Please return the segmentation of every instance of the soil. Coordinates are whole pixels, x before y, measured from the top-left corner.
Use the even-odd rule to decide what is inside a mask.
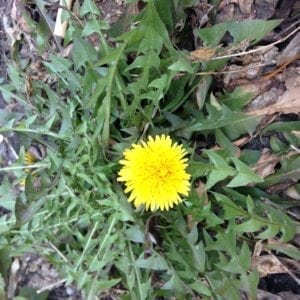
[[[10,277],[7,283],[7,287],[11,297],[18,294],[21,289],[25,287],[43,290],[50,286],[47,299],[54,300],[72,299],[76,300],[82,299],[80,292],[73,287],[66,287],[57,273],[47,261],[36,254],[27,254],[22,257],[14,259],[11,263],[11,272]],[[216,18],[219,22],[229,20],[234,17],[238,20],[260,18],[266,19],[271,18],[282,18],[285,20],[278,29],[284,31],[295,21],[295,17],[289,18],[292,12],[294,16],[299,16],[300,8],[300,4],[293,0],[267,0],[247,1],[221,1],[221,6]],[[259,299],[300,299],[300,288],[291,276],[286,273],[268,275],[260,280],[259,288],[261,289]],[[259,110],[274,104],[274,98],[283,95],[287,89],[287,78],[284,76],[278,76],[275,74],[270,81],[259,87],[260,90],[256,98],[249,107],[249,110]],[[3,14],[9,15],[8,8],[12,7],[14,0],[0,0],[0,78],[6,79],[7,73],[5,60],[10,51],[8,42],[3,25]],[[125,11],[125,6],[121,0],[108,1],[97,1],[103,15],[111,23],[115,22]],[[0,149],[1,163],[9,164],[16,159],[15,154],[10,150],[14,149],[18,154],[18,140],[16,136],[12,134],[2,138],[0,145]],[[236,85],[252,88],[248,75],[244,73],[244,77],[234,76],[236,77],[224,76],[217,79],[221,82],[220,88],[227,88],[233,90]],[[199,1],[199,6],[191,13],[189,26],[191,26],[193,19],[198,18],[204,26],[207,15],[201,9],[206,1]],[[267,136],[261,139],[255,138],[246,145],[250,149],[262,149],[269,146],[269,140]],[[270,53],[263,58],[260,56],[251,59],[261,63],[265,63],[273,59],[278,54],[274,53]],[[246,58],[244,60],[236,61],[236,65],[232,64],[231,68],[238,68],[245,64]],[[285,119],[290,120],[299,119],[299,116],[294,114],[285,114]],[[299,68],[299,61],[295,60],[294,62],[285,66],[292,68]],[[273,42],[276,38],[276,32],[263,42]],[[0,92],[0,109],[5,108],[6,104],[3,99]],[[185,49],[195,50],[194,40],[190,45],[186,45]],[[10,212],[0,206],[0,216]],[[290,40],[279,46],[284,47],[289,45]],[[299,44],[297,49],[295,54],[299,56]],[[255,105],[259,102],[259,106]]]

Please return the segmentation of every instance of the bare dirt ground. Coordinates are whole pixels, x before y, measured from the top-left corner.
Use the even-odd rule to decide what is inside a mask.
[[[238,86],[255,94],[254,98],[247,108],[249,114],[264,115],[266,124],[271,122],[276,118],[282,118],[286,120],[299,120],[300,105],[299,101],[300,89],[300,31],[292,33],[299,25],[300,1],[290,0],[225,0],[220,3],[216,19],[217,23],[234,19],[239,20],[260,18],[261,19],[284,19],[279,28],[262,41],[264,45],[273,44],[277,47],[266,47],[265,51],[255,52],[232,59],[230,64],[223,71],[216,75],[216,90],[226,89],[228,91],[233,91]],[[48,299],[82,299],[79,292],[73,287],[64,287],[64,283],[49,263],[36,254],[29,254],[25,256],[14,258],[10,263],[10,275],[6,283],[8,294],[11,299],[17,294],[21,287],[27,287],[30,296],[30,288],[48,292]],[[6,79],[7,75],[6,58],[11,58],[12,46],[12,38],[16,40],[23,37],[18,35],[24,31],[24,24],[19,23],[16,17],[22,15],[22,10],[30,11],[32,18],[38,18],[39,11],[32,6],[24,6],[19,0],[0,0],[0,78]],[[296,282],[286,273],[274,274],[270,273],[260,281],[260,294],[259,299],[300,299],[300,289]],[[189,11],[189,21],[191,25],[191,30],[196,27],[205,26],[209,21],[208,17],[211,7],[207,1],[200,1],[194,9]],[[127,9],[121,0],[108,1],[102,0],[97,2],[105,18],[111,22],[115,22]],[[12,135],[6,137],[5,141],[0,143],[0,155],[3,161],[9,162],[16,159],[11,149],[18,153],[18,139]],[[200,46],[196,42],[184,47],[192,51]],[[0,93],[0,109],[6,106]],[[52,1],[54,8],[50,13],[54,14],[57,1]],[[33,56],[27,48],[23,54]],[[0,209],[0,215],[8,213]],[[289,287],[289,291],[280,287]],[[254,147],[261,147],[257,143]],[[265,263],[271,264],[271,260]],[[111,296],[105,299],[113,299]]]

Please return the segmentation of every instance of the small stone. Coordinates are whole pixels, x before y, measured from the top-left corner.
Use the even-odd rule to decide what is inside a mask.
[[[66,287],[66,291],[67,295],[72,296],[74,294],[74,290],[70,287]]]

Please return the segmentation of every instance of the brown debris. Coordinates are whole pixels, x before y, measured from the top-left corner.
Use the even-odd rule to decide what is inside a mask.
[[[300,32],[298,32],[288,45],[282,52],[278,57],[277,61],[277,65],[280,66],[284,65],[288,62],[291,62],[295,60],[300,58],[299,56],[300,54]]]
[[[296,189],[294,186],[289,187],[285,192],[285,196],[286,195],[291,198],[296,200],[300,200],[300,194]]]
[[[240,11],[244,14],[248,14],[248,16],[251,12],[253,7],[254,1],[252,0],[239,0],[238,3]]]
[[[264,277],[270,274],[286,273],[286,267],[273,255],[261,255],[263,256],[254,257],[252,260],[252,268],[256,268],[258,271],[260,275],[260,277]]]
[[[270,194],[275,194],[277,195],[283,191],[284,191],[291,186],[295,184],[295,181],[291,179],[289,180],[287,180],[281,183],[276,184],[272,185],[267,188],[266,187],[266,192]]]
[[[207,191],[205,187],[205,185],[200,179],[197,183],[197,186],[195,190],[199,198],[200,199],[204,197],[204,205],[208,204],[208,198]]]
[[[7,293],[8,299],[13,299],[13,297],[17,296],[19,292],[22,287],[30,287],[34,289],[38,290],[38,293],[48,290],[53,290],[64,284],[66,280],[60,278],[58,273],[50,263],[40,256],[36,254],[28,253],[21,257],[16,257],[11,265],[9,281]],[[81,299],[80,294],[71,286],[66,289],[67,294],[69,292],[69,297],[76,296],[71,299]]]
[[[261,240],[256,243],[251,263],[252,268],[258,270],[260,277],[264,277],[271,274],[286,273],[290,275],[299,285],[300,280],[293,273],[299,273],[300,269],[300,263],[294,260],[286,258],[279,258],[272,254],[264,245]],[[269,244],[276,243],[277,245],[284,246],[285,243],[271,239],[267,241]],[[260,255],[264,250],[271,254],[264,255]]]
[[[271,153],[272,152],[268,149],[266,148],[264,149],[263,149],[260,157],[253,169],[255,170],[256,174],[264,178],[274,173],[275,171],[275,167],[280,160],[280,159],[281,158],[276,155]]]
[[[275,11],[278,0],[256,0],[255,3],[256,18],[261,19],[268,19],[272,17],[275,13]]]
[[[243,137],[233,142],[234,145],[238,147],[240,147],[248,143],[251,139],[251,137],[250,136],[247,136]]]
[[[282,94],[278,91],[276,95],[276,90],[273,89],[274,94],[272,99],[275,101],[272,105],[268,106],[268,103],[261,108],[257,109],[253,109],[255,104],[251,105],[247,113],[250,115],[271,115],[277,113],[300,113],[300,71],[296,68],[290,68],[288,73],[283,74],[278,77],[281,81],[285,83],[286,91]],[[262,101],[263,101],[263,98],[257,98]]]
[[[214,48],[208,48],[204,47],[191,52],[190,55],[190,60],[193,61],[208,61],[215,55],[216,51],[216,49]]]

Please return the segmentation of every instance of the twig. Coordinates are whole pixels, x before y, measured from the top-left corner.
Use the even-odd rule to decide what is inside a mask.
[[[59,256],[67,263],[69,263],[67,259],[57,247],[50,242],[51,243],[49,243],[51,247],[52,247],[54,251],[56,251]]]
[[[295,146],[291,144],[290,147],[294,150],[299,154],[300,153],[300,149]]]
[[[42,163],[40,164],[25,165],[19,166],[12,166],[0,168],[0,172],[3,171],[9,171],[25,169],[29,169],[44,168],[49,168],[50,166],[50,164],[48,163]]]
[[[13,155],[16,160],[19,158],[18,154],[17,154],[7,138],[5,136],[3,139],[5,143],[6,143]]]
[[[197,75],[215,75],[224,74],[239,73],[256,68],[261,67],[272,65],[274,65],[274,63],[260,63],[262,64],[251,65],[253,66],[242,67],[238,69],[234,70],[222,71],[217,71],[199,72],[195,74]],[[184,73],[181,74],[184,75]]]
[[[38,290],[37,289],[37,294],[39,294],[47,290],[52,290],[52,289],[61,285],[67,281],[66,279],[61,279],[63,280],[60,280],[54,283],[50,284],[49,285],[42,288]]]
[[[294,276],[294,273],[289,270],[287,266],[286,268],[286,265],[281,262],[275,255],[271,254],[271,255],[273,258],[273,259],[277,261],[290,276],[291,277],[292,277],[295,282],[299,285],[300,285],[300,278],[299,280],[295,274]]]

